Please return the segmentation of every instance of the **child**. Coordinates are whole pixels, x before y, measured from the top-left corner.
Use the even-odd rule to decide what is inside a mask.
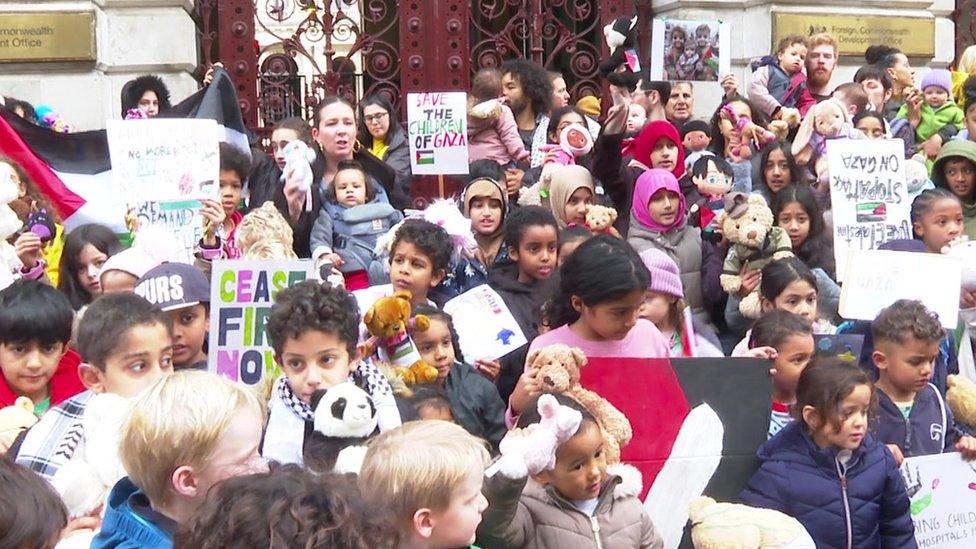
[[[861,84],[853,82],[847,82],[835,88],[830,97],[837,99],[846,109],[848,115],[852,118],[864,111],[868,104],[868,95]]]
[[[800,374],[796,389],[795,420],[759,449],[760,469],[752,477],[739,498],[747,505],[778,510],[796,518],[804,527],[819,547],[916,547],[906,486],[893,456],[867,432],[873,394],[871,379],[859,368],[837,361],[815,361]]]
[[[538,471],[530,463],[528,472],[500,470],[485,483],[485,494],[490,504],[478,529],[478,542],[486,546],[535,548],[596,546],[663,549],[663,542],[639,500],[633,495],[620,495],[622,478],[608,474],[602,432],[594,417],[586,408],[565,395],[555,395],[558,405],[574,410],[578,419],[573,434],[559,444],[552,467]],[[518,419],[518,428],[539,427],[541,419],[535,400]]]
[[[443,281],[450,265],[453,249],[451,238],[443,228],[425,220],[417,219],[407,219],[398,228],[391,247],[390,258],[390,276],[394,290],[407,290],[411,292],[413,304],[434,304],[427,295]]]
[[[926,74],[920,85],[921,94],[916,94],[914,101],[906,102],[898,111],[897,118],[907,119],[915,132],[916,143],[921,143],[938,133],[945,125],[954,125],[958,129],[963,129],[965,116],[963,112],[951,99],[951,76],[947,70],[941,69],[935,69]]]
[[[803,116],[815,101],[807,90],[804,70],[807,51],[806,39],[800,35],[786,36],[778,43],[774,56],[763,57],[759,63],[753,65],[753,71],[748,90],[748,98],[767,116],[773,120],[787,119]]]
[[[549,179],[549,193],[548,200],[543,200],[543,204],[551,211],[560,230],[570,225],[585,225],[587,209],[594,203],[595,189],[592,176],[585,167],[577,165],[558,165],[552,167]]]
[[[794,253],[811,269],[822,269],[829,278],[835,278],[835,264],[832,235],[827,232],[821,210],[811,189],[803,185],[790,185],[777,193],[770,206],[776,225],[784,229],[789,236]]]
[[[365,500],[376,508],[389,510],[390,521],[397,532],[394,547],[409,548],[451,549],[471,545],[475,540],[476,530],[487,502],[481,492],[484,470],[490,457],[483,443],[455,424],[437,420],[409,422],[396,429],[382,433],[369,444],[359,476],[359,485]]]
[[[500,295],[528,341],[532,341],[538,334],[542,304],[549,296],[554,286],[549,281],[556,268],[558,235],[557,223],[552,214],[540,206],[526,206],[515,210],[506,222],[504,230],[505,240],[512,263],[495,269],[490,275],[489,284]],[[523,346],[500,358],[501,368],[497,381],[498,391],[503,399],[508,400],[523,369],[528,346]]]
[[[250,170],[250,159],[235,146],[222,141],[219,145],[219,158],[220,162],[219,179],[220,203],[213,200],[203,200],[204,233],[196,254],[203,259],[210,261],[214,259],[237,259],[241,257],[241,253],[236,244],[235,237],[236,229],[244,216],[238,211],[244,186]]]
[[[887,126],[884,117],[876,111],[870,110],[860,112],[853,117],[853,126],[860,131],[867,139],[874,140],[885,139],[887,136]]]
[[[207,370],[207,354],[205,348],[209,330],[209,316],[210,284],[204,274],[196,267],[181,263],[165,263],[148,271],[136,284],[134,292],[167,313],[173,324],[173,344],[172,353],[174,370],[184,369]]]
[[[700,228],[685,224],[687,209],[684,195],[681,191],[677,180],[670,172],[652,168],[639,177],[635,186],[630,227],[627,242],[639,253],[652,247],[666,252],[679,266],[685,299],[693,314],[703,325],[709,321],[705,308],[703,292],[704,277],[712,277],[717,280],[719,271],[702,272],[706,266]]]
[[[32,254],[31,261],[25,261],[24,252],[18,253],[25,268],[22,273],[29,272],[36,265],[35,261],[44,261],[43,271],[53,286],[58,284],[58,268],[63,247],[63,228],[61,220],[57,212],[19,164],[6,156],[0,154],[0,179],[6,177],[12,180],[18,187],[18,197],[7,205],[15,212],[22,224],[27,225],[32,215],[43,210],[50,219],[54,229],[47,242],[43,242],[40,236],[30,231],[22,233],[13,244],[19,249]]]
[[[459,348],[451,316],[433,307],[419,306],[413,311],[413,315],[426,315],[430,320],[430,327],[424,331],[414,330],[409,333],[422,358],[439,369],[435,385],[444,388],[450,406],[447,418],[456,422],[476,437],[487,440],[493,448],[497,447],[506,431],[504,420],[505,405],[493,383],[485,376],[478,374],[491,366],[480,360],[478,369],[465,362]]]
[[[329,261],[343,273],[346,280],[346,287],[351,290],[364,288],[370,285],[385,283],[387,279],[380,263],[375,258],[376,243],[379,236],[385,234],[397,223],[403,219],[403,215],[390,204],[382,186],[373,184],[360,163],[352,159],[338,162],[335,178],[323,191],[322,205],[312,229],[311,236],[312,257],[319,264]]]
[[[49,484],[26,468],[15,464],[0,453],[0,486],[4,486],[0,493],[0,547],[21,548],[53,549],[62,537],[62,532],[68,524],[66,509],[60,497]]]
[[[227,478],[265,471],[267,466],[258,452],[264,415],[261,405],[254,393],[222,377],[204,372],[187,371],[164,377],[148,388],[133,403],[131,413],[123,427],[119,450],[122,464],[128,475],[115,485],[108,499],[102,528],[91,544],[92,549],[119,547],[172,547],[172,538],[179,524],[186,522],[196,514],[212,487]]]
[[[952,413],[938,388],[930,383],[940,351],[940,345],[945,333],[937,318],[921,302],[902,299],[882,310],[872,323],[873,360],[878,370],[878,380],[875,385],[878,391],[879,419],[871,425],[871,434],[880,442],[888,445],[898,462],[907,457],[942,453],[953,448],[961,452],[964,459],[971,460],[976,458],[976,438],[962,435],[955,426]]]
[[[89,224],[74,228],[66,237],[60,263],[58,288],[67,296],[74,310],[79,310],[93,300],[101,291],[99,276],[102,266],[108,258],[122,250],[118,237],[112,230],[101,225]]]
[[[449,397],[444,389],[440,388],[435,385],[426,384],[414,388],[411,400],[419,418],[423,420],[432,419],[455,422]]]
[[[654,248],[650,248],[640,253],[640,258],[649,271],[651,282],[640,310],[639,316],[654,323],[664,337],[670,342],[670,357],[718,357],[725,356],[717,346],[719,342],[707,340],[704,336],[712,334],[710,330],[704,329],[700,330],[693,328],[689,331],[684,312],[686,308],[678,266],[666,253]]]
[[[709,124],[701,120],[692,120],[682,125],[681,132],[682,143],[685,149],[685,172],[690,171],[695,162],[703,155],[710,154],[707,150],[711,141]]]
[[[944,247],[964,233],[965,223],[962,203],[956,195],[943,188],[924,190],[913,200],[910,215],[912,222],[914,237],[924,243],[924,251],[931,253],[940,253]]]
[[[89,400],[98,393],[110,393],[128,398],[133,397],[158,379],[172,373],[172,326],[170,317],[142,298],[131,293],[117,293],[100,297],[88,308],[77,329],[77,347],[83,361],[76,374],[87,389],[53,408],[26,435],[18,453],[17,461],[50,480],[65,462],[71,459],[83,435],[82,419]]]
[[[511,165],[529,160],[530,154],[521,139],[512,109],[502,100],[502,72],[496,68],[482,68],[476,72],[472,79],[472,90],[467,109],[467,129],[469,156],[469,163],[482,159],[489,159],[500,165]]]
[[[372,396],[381,432],[400,425],[400,416],[389,383],[370,361],[361,361],[357,349],[360,316],[355,299],[344,290],[308,280],[279,292],[267,321],[267,334],[275,353],[275,360],[284,374],[275,382],[269,406],[269,417],[261,454],[282,463],[302,463],[305,424],[314,418],[309,404],[313,391],[327,389],[342,382],[353,381]]]
[[[770,439],[793,420],[789,407],[795,403],[797,382],[803,370],[813,357],[815,352],[812,327],[808,320],[787,311],[776,310],[765,315],[754,323],[749,342],[750,349],[768,347],[775,350],[773,381],[772,409],[768,434]]]
[[[632,248],[620,239],[607,235],[597,235],[582,243],[560,269],[558,290],[547,305],[548,325],[555,328],[535,338],[529,346],[529,352],[555,344],[563,344],[581,349],[587,357],[660,358],[669,356],[669,345],[654,324],[638,316],[651,280],[647,269]],[[509,402],[512,416],[517,415],[538,393],[534,379],[535,371],[530,369],[523,373]]]
[[[231,546],[241,549],[264,549],[280,546],[284,539],[293,547],[340,547],[346,549],[368,549],[382,545],[390,535],[383,511],[366,508],[353,476],[330,474],[319,475],[294,465],[287,465],[265,472],[228,479],[218,484],[193,518],[181,526],[174,539],[176,546],[203,549],[220,549]]]
[[[801,261],[795,258],[786,258],[771,262],[762,269],[759,282],[762,310],[764,314],[776,310],[783,310],[799,315],[812,324],[814,334],[833,334],[837,329],[828,322],[818,318],[818,280],[811,270]],[[740,341],[733,350],[731,357],[743,356],[747,349],[751,331],[747,331],[744,339]],[[726,311],[727,318],[732,307],[737,311],[738,299],[730,299]]]
[[[584,242],[593,236],[592,232],[581,226],[574,226],[562,229],[559,234],[559,246],[557,254],[557,268],[561,268],[566,259]]]
[[[154,258],[143,248],[134,245],[109,258],[104,264],[99,276],[100,285],[103,294],[126,292],[133,292],[139,279],[153,268],[161,263]]]
[[[976,239],[976,142],[965,140],[953,140],[944,145],[940,151],[931,172],[933,181],[936,187],[949,190],[961,201],[964,217],[965,233],[972,239]]]
[[[777,194],[791,184],[798,185],[804,184],[805,180],[790,151],[790,143],[785,141],[773,141],[764,146],[760,154],[759,169],[753,182],[752,192],[760,194],[765,198],[768,204],[772,204]]]
[[[0,409],[12,405],[19,396],[31,398],[35,414],[40,416],[50,408],[82,391],[83,387],[74,368],[70,364],[61,365],[71,338],[74,315],[70,304],[63,294],[46,284],[37,281],[21,280],[0,291],[0,374]],[[8,449],[0,445],[0,455]]]
[[[676,75],[678,80],[686,80],[694,78],[696,71],[700,70],[701,66],[701,60],[697,53],[695,43],[687,43],[682,53],[678,58],[676,66]]]
[[[628,108],[628,115],[625,128],[626,128],[626,134],[635,135],[639,132],[646,122],[647,118],[646,110],[640,105],[633,102]]]
[[[507,259],[507,250],[503,243],[503,227],[508,207],[508,196],[504,188],[495,179],[481,177],[473,180],[465,187],[461,197],[462,213],[470,219],[475,239],[478,245],[475,258],[487,269],[491,269],[494,265]]]

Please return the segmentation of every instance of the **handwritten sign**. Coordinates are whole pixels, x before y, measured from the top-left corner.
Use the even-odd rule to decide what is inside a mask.
[[[849,250],[872,250],[891,240],[912,238],[910,206],[904,170],[904,146],[900,140],[859,140],[841,139],[827,141],[827,155],[833,216],[835,258],[839,277],[843,277]]]
[[[851,250],[846,262],[847,270],[840,297],[839,312],[842,317],[850,319],[873,320],[881,310],[899,299],[916,299],[938,314],[941,324],[948,329],[955,329],[957,322],[962,263],[960,259],[938,254],[873,250],[856,252]]]
[[[478,359],[496,360],[521,347],[528,342],[515,319],[500,296],[489,285],[480,285],[456,297],[445,304],[444,310],[452,316],[454,326],[459,338],[459,346],[467,361],[471,362]]]
[[[407,129],[411,160],[412,173],[416,175],[468,174],[468,152],[466,119],[467,94],[463,92],[445,92],[443,93],[410,93],[407,97]]]
[[[906,458],[901,468],[910,500],[910,511],[915,530],[915,539],[920,549],[936,548],[945,549],[971,547],[976,546],[976,469],[969,463],[962,460],[959,453],[947,453],[920,457]]]
[[[140,202],[132,205],[132,214],[135,218],[137,226],[136,234],[147,228],[152,227],[162,229],[162,233],[172,235],[176,242],[177,256],[173,259],[180,262],[190,264],[194,263],[194,252],[196,245],[201,239],[203,235],[203,218],[201,212],[201,203],[195,199],[187,201],[159,202]]]
[[[309,260],[215,260],[212,270],[209,352],[208,361],[210,371],[246,385],[255,385],[276,369],[272,348],[265,329],[267,319],[278,292],[304,280],[314,277],[314,264]]]

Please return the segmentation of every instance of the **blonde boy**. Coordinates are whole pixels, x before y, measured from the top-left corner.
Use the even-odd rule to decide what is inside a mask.
[[[267,470],[258,452],[264,416],[262,407],[254,394],[223,378],[201,371],[182,371],[163,378],[150,387],[135,400],[131,414],[123,427],[120,445],[121,461],[129,476],[116,483],[109,498],[102,529],[91,545],[93,549],[112,547],[171,547],[173,534],[179,524],[190,518],[202,503],[211,487],[227,478]]]
[[[439,420],[413,421],[381,434],[370,443],[359,477],[360,486],[366,501],[389,508],[400,532],[396,546],[400,549],[455,548],[469,545],[474,542],[476,530],[488,502],[481,493],[484,469],[490,459],[484,442],[474,437],[456,424]]]

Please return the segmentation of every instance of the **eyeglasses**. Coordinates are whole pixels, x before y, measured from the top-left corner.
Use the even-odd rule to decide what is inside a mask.
[[[377,123],[381,121],[385,117],[390,113],[384,112],[364,116],[365,123]]]

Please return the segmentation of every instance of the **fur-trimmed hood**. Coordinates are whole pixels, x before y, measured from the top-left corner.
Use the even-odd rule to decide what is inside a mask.
[[[124,117],[129,110],[137,107],[139,100],[146,91],[154,91],[159,99],[159,109],[161,113],[171,109],[170,93],[167,87],[161,78],[155,75],[143,75],[127,82],[123,87],[121,93],[121,105],[122,103],[121,115]]]

